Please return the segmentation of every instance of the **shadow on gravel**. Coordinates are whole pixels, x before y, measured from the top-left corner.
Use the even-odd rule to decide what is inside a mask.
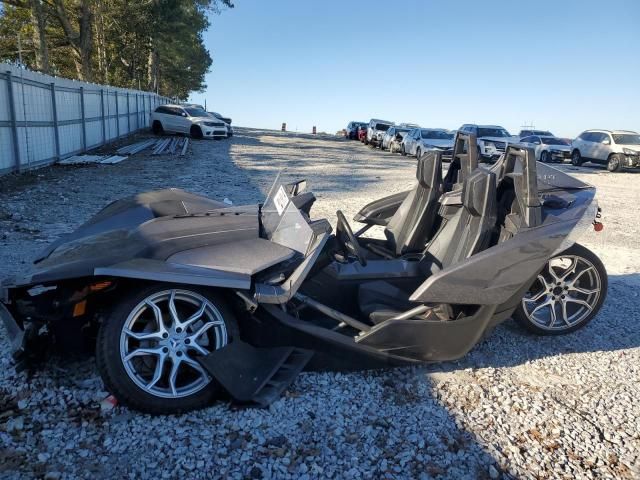
[[[502,367],[517,366],[536,359],[567,354],[597,352],[607,352],[630,349],[640,347],[640,294],[637,287],[640,281],[640,273],[625,275],[613,275],[609,277],[608,295],[599,314],[585,327],[571,334],[555,336],[540,336],[527,332],[512,320],[507,321],[498,327],[466,356],[458,361],[439,364],[438,370],[451,371],[463,368]]]
[[[608,172],[605,165],[590,163],[586,163],[579,167],[568,164],[551,164],[552,167],[558,168],[569,173],[591,174],[595,174],[604,173],[613,175],[620,174],[640,174],[640,169],[625,169],[621,171],[617,172]]]

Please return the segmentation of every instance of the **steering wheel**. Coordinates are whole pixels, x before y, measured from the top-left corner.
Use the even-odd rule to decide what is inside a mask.
[[[356,257],[360,264],[364,267],[367,263],[365,256],[350,226],[343,213],[339,209],[336,213],[337,218],[336,233],[336,237],[338,241],[343,247],[346,252],[351,254]]]

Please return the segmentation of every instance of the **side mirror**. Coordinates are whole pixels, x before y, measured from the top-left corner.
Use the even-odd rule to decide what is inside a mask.
[[[183,117],[187,117],[187,114],[184,112],[182,112],[181,115]]]
[[[605,145],[610,145],[611,143],[612,142],[608,139],[605,139],[602,143]]]

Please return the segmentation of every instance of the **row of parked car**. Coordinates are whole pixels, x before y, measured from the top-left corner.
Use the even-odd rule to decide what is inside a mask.
[[[189,135],[193,138],[209,138],[218,139],[227,138],[233,136],[233,129],[231,125],[232,119],[224,116],[216,112],[207,112],[203,106],[195,104],[166,104],[157,107],[151,114],[150,121],[152,130],[156,135],[160,135],[164,133],[177,133]]]
[[[605,164],[609,171],[618,171],[625,167],[640,168],[640,135],[636,132],[624,130],[586,130],[573,140],[556,136],[545,130],[524,129],[516,136],[512,135],[503,127],[496,125],[463,124],[457,131],[476,135],[479,161],[494,162],[503,154],[508,144],[518,143],[534,149],[537,160],[545,163],[570,161],[574,165],[579,166],[586,162]],[[447,159],[452,149],[456,130],[449,130],[441,128],[424,128],[414,124],[402,124],[397,125],[393,122],[372,118],[369,122],[350,121],[344,132],[345,138],[356,139],[372,147],[418,157],[427,149],[437,149],[443,151],[443,157]]]

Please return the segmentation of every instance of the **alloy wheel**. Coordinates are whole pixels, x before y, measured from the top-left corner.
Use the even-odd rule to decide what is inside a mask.
[[[569,329],[585,321],[596,308],[602,292],[602,281],[599,273],[595,266],[586,258],[575,255],[563,255],[551,259],[544,270],[538,275],[537,279],[522,300],[523,311],[529,320],[539,328],[550,331],[560,331]]]
[[[123,326],[120,337],[120,358],[126,372],[132,381],[144,391],[155,396],[165,398],[177,398],[189,396],[203,389],[211,382],[211,378],[196,359],[196,356],[205,355],[226,345],[228,341],[227,329],[222,315],[212,302],[195,292],[185,290],[173,289],[154,293],[143,300],[131,311]]]

